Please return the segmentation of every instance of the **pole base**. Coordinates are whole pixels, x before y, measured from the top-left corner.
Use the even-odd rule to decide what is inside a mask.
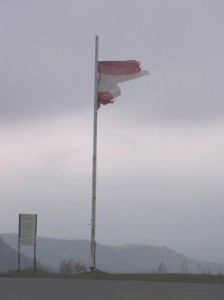
[[[96,271],[96,268],[91,266],[89,268],[92,274],[93,273]]]

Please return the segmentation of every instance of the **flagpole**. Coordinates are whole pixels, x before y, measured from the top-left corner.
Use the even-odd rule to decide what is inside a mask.
[[[93,273],[94,272],[96,268],[96,215],[96,183],[97,161],[97,106],[98,102],[97,98],[98,82],[97,74],[98,72],[98,43],[99,39],[97,35],[95,38],[95,77],[94,98],[94,111],[93,142],[93,154],[92,175],[92,206],[91,227],[91,262],[90,269]]]

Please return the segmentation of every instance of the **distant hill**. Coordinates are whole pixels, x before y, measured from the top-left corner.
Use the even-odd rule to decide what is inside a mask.
[[[186,273],[224,273],[224,264],[221,264],[209,262],[204,262],[191,259],[166,247],[161,247],[146,245],[135,245],[113,246],[109,246],[97,244],[97,251],[96,262],[97,268],[108,272],[119,273],[155,272]],[[87,240],[63,240],[41,237],[37,237],[37,260],[43,264],[47,265],[56,270],[58,270],[61,261],[65,258],[73,258],[79,260],[88,266],[90,259],[90,242]],[[16,249],[17,245],[17,234],[0,234],[0,236],[7,244]],[[21,251],[28,256],[32,258],[33,250],[28,247],[22,247]]]
[[[8,245],[0,238],[0,271],[14,270],[18,268],[18,251],[17,251]],[[33,267],[33,260],[28,257],[24,255],[21,255],[21,268]]]

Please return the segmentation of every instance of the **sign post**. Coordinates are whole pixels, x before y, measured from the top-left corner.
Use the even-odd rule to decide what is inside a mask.
[[[37,214],[19,214],[19,225],[18,244],[18,271],[20,271],[21,255],[21,245],[30,246],[34,246],[34,271],[36,271],[36,244],[37,224]]]

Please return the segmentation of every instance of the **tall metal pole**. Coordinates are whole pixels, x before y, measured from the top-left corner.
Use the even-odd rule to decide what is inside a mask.
[[[95,38],[95,79],[94,100],[94,116],[93,137],[93,155],[92,176],[92,207],[91,228],[91,246],[90,244],[91,250],[91,263],[90,268],[92,272],[94,272],[96,268],[96,183],[97,161],[97,105],[98,99],[97,101],[98,80],[97,76],[98,70],[98,41],[99,39],[97,35]]]
[[[18,272],[20,272],[20,268],[21,256],[21,245],[20,241],[21,233],[21,214],[19,214],[19,227],[18,242]]]
[[[37,241],[36,243],[37,229],[37,213],[35,216],[35,231],[34,246],[34,272],[36,272],[37,268],[36,253],[36,247]]]

